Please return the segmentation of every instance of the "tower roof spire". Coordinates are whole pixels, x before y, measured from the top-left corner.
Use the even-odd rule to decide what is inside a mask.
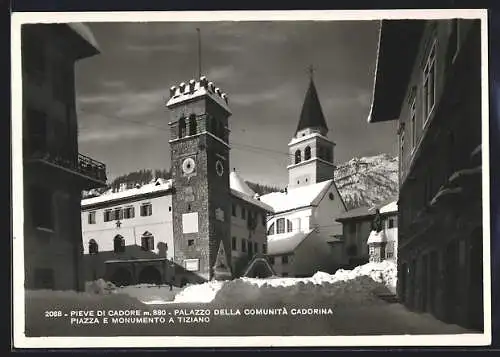
[[[313,76],[315,68],[311,65],[308,69],[310,77],[310,81],[309,85],[302,108],[299,121],[296,132],[309,128],[316,128],[321,130],[328,131],[328,129],[322,110],[321,106],[315,86]]]

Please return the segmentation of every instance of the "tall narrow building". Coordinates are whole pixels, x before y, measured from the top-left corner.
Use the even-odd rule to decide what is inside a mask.
[[[84,288],[83,271],[83,254],[80,212],[81,190],[102,187],[106,182],[106,165],[78,153],[78,126],[75,105],[75,85],[74,74],[75,62],[98,54],[97,45],[88,27],[82,24],[67,24],[31,24],[22,26],[23,141],[24,185],[24,230],[25,288],[30,289],[80,290]]]
[[[298,125],[295,133],[292,139],[288,145],[291,162],[288,167],[289,175],[289,189],[306,185],[313,184],[332,179],[334,178],[333,152],[335,143],[328,139],[327,135],[329,131],[325,119],[318,96],[312,75],[311,76],[309,85],[302,108]]]
[[[229,178],[229,139],[228,119],[231,114],[227,100],[227,95],[203,76],[197,81],[193,80],[171,88],[167,106],[171,111],[171,119],[169,124],[171,129],[171,170],[175,188],[172,200],[174,242],[176,263],[208,280],[213,278],[216,259],[218,252],[223,251],[225,256],[219,258],[231,263],[231,241],[230,230],[231,202]]]

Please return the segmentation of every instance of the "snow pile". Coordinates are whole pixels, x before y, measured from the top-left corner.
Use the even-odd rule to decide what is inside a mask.
[[[87,293],[91,293],[101,295],[105,295],[113,293],[116,291],[116,287],[113,283],[109,282],[106,281],[102,279],[97,279],[99,280],[88,282],[86,283],[85,290]]]
[[[309,278],[275,278],[267,279],[241,278],[242,281],[259,286],[267,285],[275,287],[288,287],[299,283],[321,285],[325,283],[334,284],[340,281],[346,281],[353,280],[359,277],[364,276],[369,277],[377,283],[381,283],[389,287],[395,288],[397,277],[397,268],[395,263],[390,261],[384,261],[380,263],[368,263],[351,270],[340,269],[333,275],[319,271]]]
[[[217,281],[213,280],[202,284],[195,284],[186,286],[185,288],[176,295],[173,302],[178,303],[207,303],[213,301],[217,293],[222,287],[224,285],[224,281]]]

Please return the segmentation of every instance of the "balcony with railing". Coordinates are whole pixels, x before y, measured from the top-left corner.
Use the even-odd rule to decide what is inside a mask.
[[[55,179],[61,173],[65,173],[71,175],[75,180],[79,182],[83,189],[89,189],[106,185],[107,176],[106,175],[106,166],[102,163],[79,153],[76,158],[67,154],[54,153],[44,150],[27,150],[25,157],[25,164],[38,164],[36,174],[38,175],[43,172]]]

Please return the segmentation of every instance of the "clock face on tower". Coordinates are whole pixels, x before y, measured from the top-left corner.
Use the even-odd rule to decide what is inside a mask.
[[[219,160],[217,160],[216,163],[216,171],[218,176],[222,176],[224,172],[224,167],[223,163]]]
[[[182,163],[182,171],[186,174],[190,174],[194,172],[196,164],[193,158],[186,158]]]

